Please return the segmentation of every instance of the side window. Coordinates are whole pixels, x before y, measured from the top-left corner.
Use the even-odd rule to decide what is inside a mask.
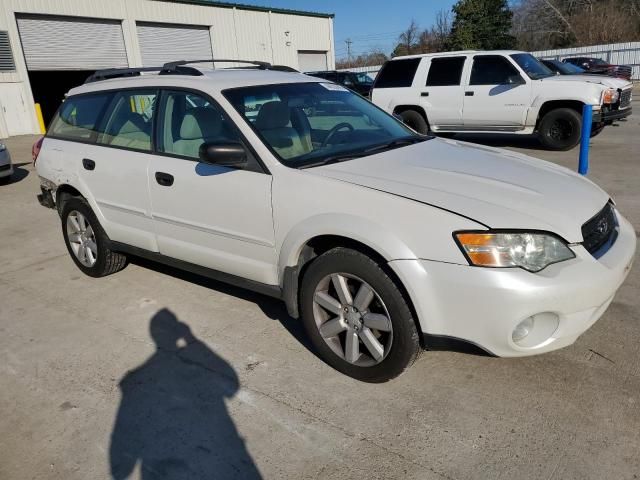
[[[200,147],[204,142],[216,142],[225,143],[242,141],[235,126],[227,119],[223,115],[219,108],[202,96],[188,92],[180,91],[168,91],[165,97],[163,112],[159,121],[161,128],[159,151],[174,154],[191,158],[198,159]]]
[[[460,85],[460,82],[466,57],[449,57],[445,58],[432,58],[430,66],[426,86],[451,86]]]
[[[509,76],[519,75],[518,70],[504,57],[497,55],[486,55],[482,56],[475,56],[473,62],[470,81],[470,85],[494,85],[509,84]]]
[[[157,91],[153,90],[118,91],[114,96],[109,109],[99,129],[100,133],[97,139],[97,143],[104,145],[122,147],[144,151],[152,151],[152,119],[156,107]]]
[[[409,87],[412,85],[414,77],[420,62],[422,58],[409,58],[411,59],[393,60],[386,62],[381,70],[378,74],[375,83],[374,88],[392,88]]]
[[[100,120],[102,114],[105,110],[111,98],[111,94],[107,93],[101,93],[99,94],[92,94],[70,97],[64,101],[51,123],[48,133],[51,136],[73,140],[90,141],[95,141],[97,130]]]

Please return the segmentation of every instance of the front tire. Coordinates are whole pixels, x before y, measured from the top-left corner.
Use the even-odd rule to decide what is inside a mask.
[[[551,150],[564,151],[569,150],[576,146],[580,140],[582,119],[582,115],[573,109],[567,108],[557,108],[546,113],[540,122],[538,132],[541,143],[547,148]]]
[[[418,112],[414,110],[406,110],[400,114],[402,120],[406,125],[420,134],[425,135],[429,133],[429,126],[426,120],[423,115]]]
[[[376,383],[385,382],[398,376],[413,364],[420,352],[419,336],[411,310],[404,296],[392,278],[371,258],[361,253],[350,249],[339,247],[322,254],[313,261],[303,277],[300,294],[300,304],[303,324],[317,352],[330,366],[347,375],[362,381]]]
[[[77,267],[85,274],[92,277],[102,277],[116,272],[124,268],[128,262],[125,255],[108,249],[109,240],[92,210],[84,199],[77,197],[71,197],[64,202],[61,215],[63,236],[70,255]]]

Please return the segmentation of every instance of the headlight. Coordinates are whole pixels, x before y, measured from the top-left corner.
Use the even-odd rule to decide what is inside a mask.
[[[618,100],[619,96],[619,92],[615,89],[610,88],[606,90],[605,90],[602,95],[602,103],[605,104],[615,104]]]
[[[561,239],[551,234],[527,232],[458,232],[454,235],[463,252],[472,265],[487,267],[520,267],[531,272],[538,272],[551,264],[570,259],[576,256]]]

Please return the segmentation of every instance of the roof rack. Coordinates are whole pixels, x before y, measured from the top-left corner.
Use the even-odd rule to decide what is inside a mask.
[[[168,74],[199,76],[203,75],[201,71],[193,67],[189,67],[186,65],[197,63],[212,63],[215,70],[215,63],[234,63],[249,64],[263,70],[273,69],[272,65],[267,62],[243,60],[217,59],[205,59],[203,60],[185,60],[169,62],[160,67],[145,67],[123,68],[117,68],[98,70],[87,78],[84,83],[90,83],[115,78],[139,76],[144,72],[159,72],[160,75],[170,75]],[[279,69],[277,65],[275,69]]]

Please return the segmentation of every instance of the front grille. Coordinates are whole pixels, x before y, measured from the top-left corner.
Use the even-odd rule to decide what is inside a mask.
[[[631,102],[632,94],[632,89],[628,89],[626,90],[625,90],[620,93],[619,108],[625,108],[629,106]]]
[[[587,251],[597,258],[603,255],[613,244],[617,236],[617,221],[612,203],[607,203],[604,208],[582,226],[583,245]]]
[[[0,165],[0,171],[5,171],[10,169],[11,168],[11,164],[6,164],[4,165]]]

